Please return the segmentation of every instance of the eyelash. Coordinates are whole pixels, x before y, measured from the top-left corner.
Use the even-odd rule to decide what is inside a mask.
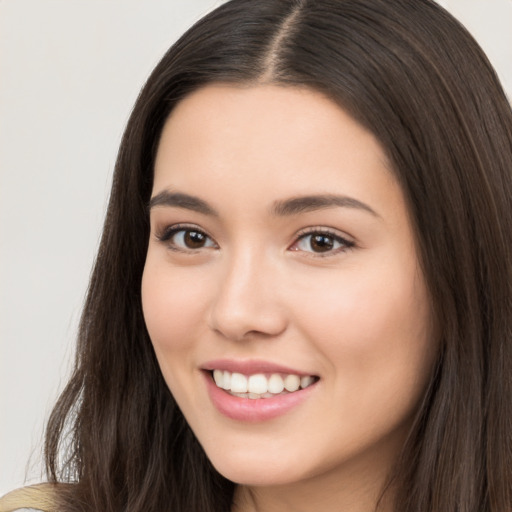
[[[339,234],[325,227],[312,227],[299,233],[295,242],[291,246],[291,248],[298,245],[302,241],[309,237],[313,237],[315,235],[331,239],[341,246],[324,252],[304,251],[314,256],[311,257],[329,257],[349,250],[355,247],[355,243],[354,242],[343,237]],[[298,249],[290,249],[293,250],[300,250]]]
[[[187,253],[193,253],[200,249],[219,248],[213,239],[206,232],[194,225],[177,224],[167,227],[161,232],[156,235],[157,239],[162,243],[166,244],[170,250]],[[295,241],[291,245],[288,250],[299,251],[299,248],[294,248],[307,238],[316,235],[333,240],[333,245],[338,244],[340,246],[333,249],[329,249],[324,252],[309,251],[303,250],[303,252],[310,254],[310,257],[327,257],[332,256],[341,252],[345,252],[354,247],[355,243],[341,236],[337,233],[324,227],[312,227],[299,233]],[[211,242],[211,245],[203,246],[195,248],[188,248],[178,245],[172,241],[173,237],[182,232],[185,233],[195,233],[204,237]]]
[[[176,225],[168,226],[161,232],[156,235],[157,239],[161,242],[166,244],[170,250],[179,252],[192,253],[198,250],[209,247],[187,248],[176,245],[172,240],[174,236],[181,232],[186,233],[196,233],[207,238],[209,240],[213,242],[213,247],[218,247],[211,237],[201,229],[193,225],[178,224]]]

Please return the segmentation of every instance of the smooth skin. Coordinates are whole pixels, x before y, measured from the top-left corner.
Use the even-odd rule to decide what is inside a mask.
[[[238,484],[233,511],[323,511],[366,512],[373,510],[391,466],[401,448],[431,372],[436,353],[428,294],[418,259],[413,232],[403,194],[377,139],[339,107],[319,93],[305,88],[273,85],[238,86],[219,84],[204,87],[180,101],[165,124],[157,154],[151,213],[151,232],[142,285],[143,310],[148,329],[165,381],[215,468]],[[320,377],[306,400],[286,413],[263,423],[237,421],[222,415],[211,402],[205,384],[204,363],[220,358],[245,361],[255,359],[280,364]],[[315,195],[316,200],[294,200]]]

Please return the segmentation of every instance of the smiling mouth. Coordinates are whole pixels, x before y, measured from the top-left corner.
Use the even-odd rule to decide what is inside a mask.
[[[217,387],[224,390],[231,395],[241,398],[256,399],[260,399],[271,398],[279,395],[290,394],[306,388],[312,385],[318,381],[319,377],[313,375],[301,376],[294,374],[289,374],[275,373],[269,374],[259,373],[248,375],[240,373],[217,369],[210,371],[211,376]]]

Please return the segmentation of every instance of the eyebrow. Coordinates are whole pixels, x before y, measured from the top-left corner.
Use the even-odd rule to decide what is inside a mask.
[[[381,217],[370,206],[354,198],[341,195],[324,194],[320,195],[312,195],[296,197],[285,200],[275,202],[271,212],[278,216],[288,216],[323,209],[338,207],[352,208],[365,211],[376,217]]]
[[[381,217],[370,206],[354,198],[341,195],[325,194],[294,197],[284,200],[279,200],[274,203],[271,209],[271,213],[276,216],[290,216],[328,208],[339,207],[358,209],[369,213],[376,217]],[[164,190],[152,198],[149,203],[149,210],[155,207],[164,206],[181,208],[191,210],[206,215],[218,217],[218,212],[205,201],[197,197],[183,193]]]
[[[149,203],[149,210],[155,207],[160,206],[176,207],[195,211],[205,215],[218,216],[217,211],[210,206],[207,202],[194,196],[182,193],[164,190],[152,198]]]

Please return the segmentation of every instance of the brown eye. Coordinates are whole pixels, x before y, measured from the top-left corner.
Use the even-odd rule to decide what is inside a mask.
[[[163,234],[157,238],[170,248],[174,250],[192,251],[207,248],[216,248],[217,246],[213,240],[205,233],[197,229],[176,226],[178,227],[172,227]]]
[[[337,254],[337,253],[348,249],[354,246],[354,243],[345,239],[338,235],[330,232],[317,231],[304,234],[291,246],[291,250],[321,255],[328,253]]]
[[[325,252],[329,251],[333,249],[335,240],[332,236],[328,236],[323,234],[317,234],[310,237],[310,245],[311,249],[315,252]]]
[[[184,233],[183,240],[184,244],[187,248],[194,249],[198,249],[204,247],[208,239],[208,237],[203,233],[197,231],[189,230],[185,230]]]

